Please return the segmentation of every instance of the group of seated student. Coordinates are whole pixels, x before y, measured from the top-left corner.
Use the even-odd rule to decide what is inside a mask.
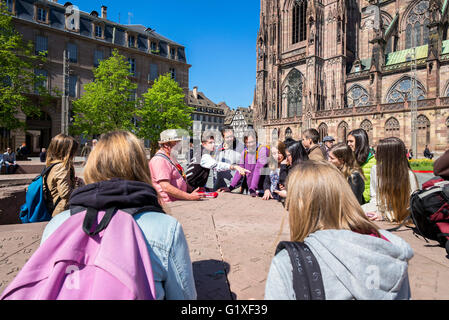
[[[348,181],[350,177],[358,189],[356,174],[361,175],[361,169],[355,165],[356,161],[348,156],[349,150],[338,144],[329,151],[331,161],[319,160],[309,162],[309,155],[303,143],[289,139],[270,148],[258,145],[256,135],[248,135],[248,148],[242,150],[239,163],[227,163],[225,154],[219,168],[228,170],[235,169],[235,175],[230,185],[233,189],[245,175],[251,196],[265,187],[269,191],[262,196],[267,199],[285,196],[286,200],[285,206],[289,213],[291,241],[304,242],[316,258],[320,267],[325,290],[321,296],[326,299],[410,299],[411,294],[408,276],[408,262],[414,255],[409,245],[400,238],[386,231],[381,230],[365,214]],[[182,168],[170,154],[182,138],[177,130],[169,130],[161,133],[160,148],[148,163],[142,142],[130,132],[120,131],[111,132],[103,135],[89,157],[84,172],[84,183],[70,193],[70,198],[45,228],[41,245],[52,240],[51,236],[71,215],[69,206],[80,206],[105,210],[112,206],[123,208],[142,208],[150,204],[159,210],[139,213],[133,217],[143,233],[150,256],[155,285],[155,299],[196,299],[197,295],[188,244],[181,225],[176,219],[164,213],[163,203],[178,200],[200,200],[202,195],[196,190],[189,190]],[[302,299],[296,296],[292,262],[286,250],[281,250],[274,256],[269,270],[265,291],[265,299]],[[48,150],[47,164],[57,163],[70,172],[74,154],[79,145],[71,138],[62,134],[54,138]],[[402,151],[402,145],[390,139],[378,146],[379,159],[377,173],[381,175],[380,198],[378,192],[373,196],[380,200],[376,204],[384,203],[391,172],[383,167],[392,164],[391,159],[384,160],[382,153],[391,149]],[[209,158],[215,143],[210,137],[203,140],[206,156],[203,162],[218,167],[217,160]],[[268,173],[259,186],[260,171],[267,164]],[[376,280],[369,282],[368,268],[375,269]],[[231,147],[231,141],[224,140],[226,145],[219,151],[223,152]],[[313,148],[316,140],[305,134],[312,141],[304,142]],[[65,150],[65,154],[59,154],[56,150]],[[386,207],[394,212],[397,208]]]

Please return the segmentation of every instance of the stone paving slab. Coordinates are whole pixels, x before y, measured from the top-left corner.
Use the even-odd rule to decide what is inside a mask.
[[[263,299],[266,279],[276,244],[280,241],[289,239],[288,218],[281,204],[276,201],[265,201],[238,194],[220,194],[219,198],[195,202],[177,202],[166,207],[167,213],[178,219],[183,227],[189,245],[199,300]],[[449,291],[445,286],[449,280],[449,262],[444,249],[438,246],[435,241],[426,242],[421,238],[417,238],[410,229],[403,227],[396,234],[406,240],[413,248],[415,255],[409,265],[409,274],[413,300],[434,300],[449,299]],[[2,291],[38,247],[45,224],[0,226],[0,292]],[[385,229],[391,228],[392,224],[380,223],[381,227]],[[283,217],[285,217],[282,233],[280,233]]]

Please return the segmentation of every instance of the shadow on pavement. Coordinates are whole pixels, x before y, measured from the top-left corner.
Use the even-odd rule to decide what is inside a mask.
[[[230,270],[230,265],[224,261],[212,260],[207,260],[197,261],[192,263],[196,287],[198,300],[236,300],[237,298],[235,294],[230,291],[227,275]]]

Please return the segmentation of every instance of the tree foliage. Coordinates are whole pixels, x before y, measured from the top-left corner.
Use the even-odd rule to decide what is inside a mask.
[[[192,125],[191,114],[194,110],[194,108],[187,106],[184,99],[185,95],[182,89],[175,80],[172,79],[170,74],[162,75],[154,81],[154,85],[143,95],[141,106],[136,113],[138,120],[138,125],[137,132],[140,137],[151,141],[153,152],[158,143],[161,132],[167,129],[182,129],[189,130]]]
[[[131,75],[129,63],[124,56],[120,55],[115,49],[112,56],[108,59],[101,61],[98,67],[94,71],[94,81],[84,86],[85,92],[80,99],[73,101],[73,115],[74,120],[72,125],[71,132],[75,134],[82,134],[90,136],[104,133],[115,130],[122,130],[135,131],[133,119],[135,114],[136,106],[135,91],[138,87],[130,78]]]
[[[16,114],[23,112],[26,116],[35,117],[40,115],[40,110],[38,106],[30,100],[30,94],[34,94],[35,90],[38,89],[40,94],[49,98],[49,93],[42,84],[46,77],[36,75],[34,69],[42,66],[45,61],[45,52],[35,56],[34,51],[33,44],[24,42],[21,35],[17,33],[12,23],[12,15],[7,9],[4,1],[0,1],[0,126],[10,130],[25,127],[25,122],[18,119]]]

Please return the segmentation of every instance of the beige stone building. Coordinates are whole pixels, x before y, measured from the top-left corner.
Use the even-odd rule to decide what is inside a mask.
[[[449,66],[448,10],[449,1],[443,0],[261,0],[260,27],[257,39],[257,79],[255,103],[255,126],[264,129],[268,137],[277,135],[283,140],[287,134],[299,139],[302,129],[317,128],[322,136],[332,135],[343,142],[351,129],[364,128],[369,134],[372,145],[387,136],[399,136],[410,149],[412,142],[412,110],[416,110],[418,152],[420,156],[427,143],[432,151],[442,152],[449,147]]]
[[[2,150],[7,144],[17,147],[24,141],[35,154],[43,147],[47,147],[52,137],[62,132],[64,123],[70,122],[70,109],[71,101],[78,98],[83,94],[85,85],[93,80],[93,69],[98,66],[98,62],[111,56],[114,49],[118,49],[119,53],[128,58],[133,75],[132,80],[138,84],[137,95],[145,93],[159,75],[169,73],[180,84],[187,96],[189,85],[189,65],[186,61],[185,47],[157,33],[151,28],[140,25],[125,25],[109,20],[107,14],[107,7],[102,6],[100,11],[83,12],[69,2],[61,4],[56,1],[34,0],[5,0],[14,17],[13,22],[17,31],[22,35],[24,40],[34,43],[36,52],[48,51],[46,65],[37,67],[35,72],[46,77],[46,85],[48,89],[58,89],[62,93],[64,86],[64,77],[68,96],[68,111],[65,115],[61,113],[62,99],[56,98],[49,104],[42,104],[37,94],[31,98],[38,104],[43,112],[39,119],[30,119],[21,114],[16,115],[27,123],[27,132],[17,131],[10,132],[0,127],[0,138]],[[64,50],[66,54],[66,71],[64,74]]]
[[[216,130],[220,131],[223,127],[225,122],[225,118],[228,113],[230,109],[225,102],[221,102],[216,104],[211,100],[202,92],[198,91],[198,87],[196,85],[189,93],[188,97],[187,102],[189,106],[195,108],[195,110],[191,115],[192,120],[195,122],[198,127],[197,130],[205,131],[208,130]]]

